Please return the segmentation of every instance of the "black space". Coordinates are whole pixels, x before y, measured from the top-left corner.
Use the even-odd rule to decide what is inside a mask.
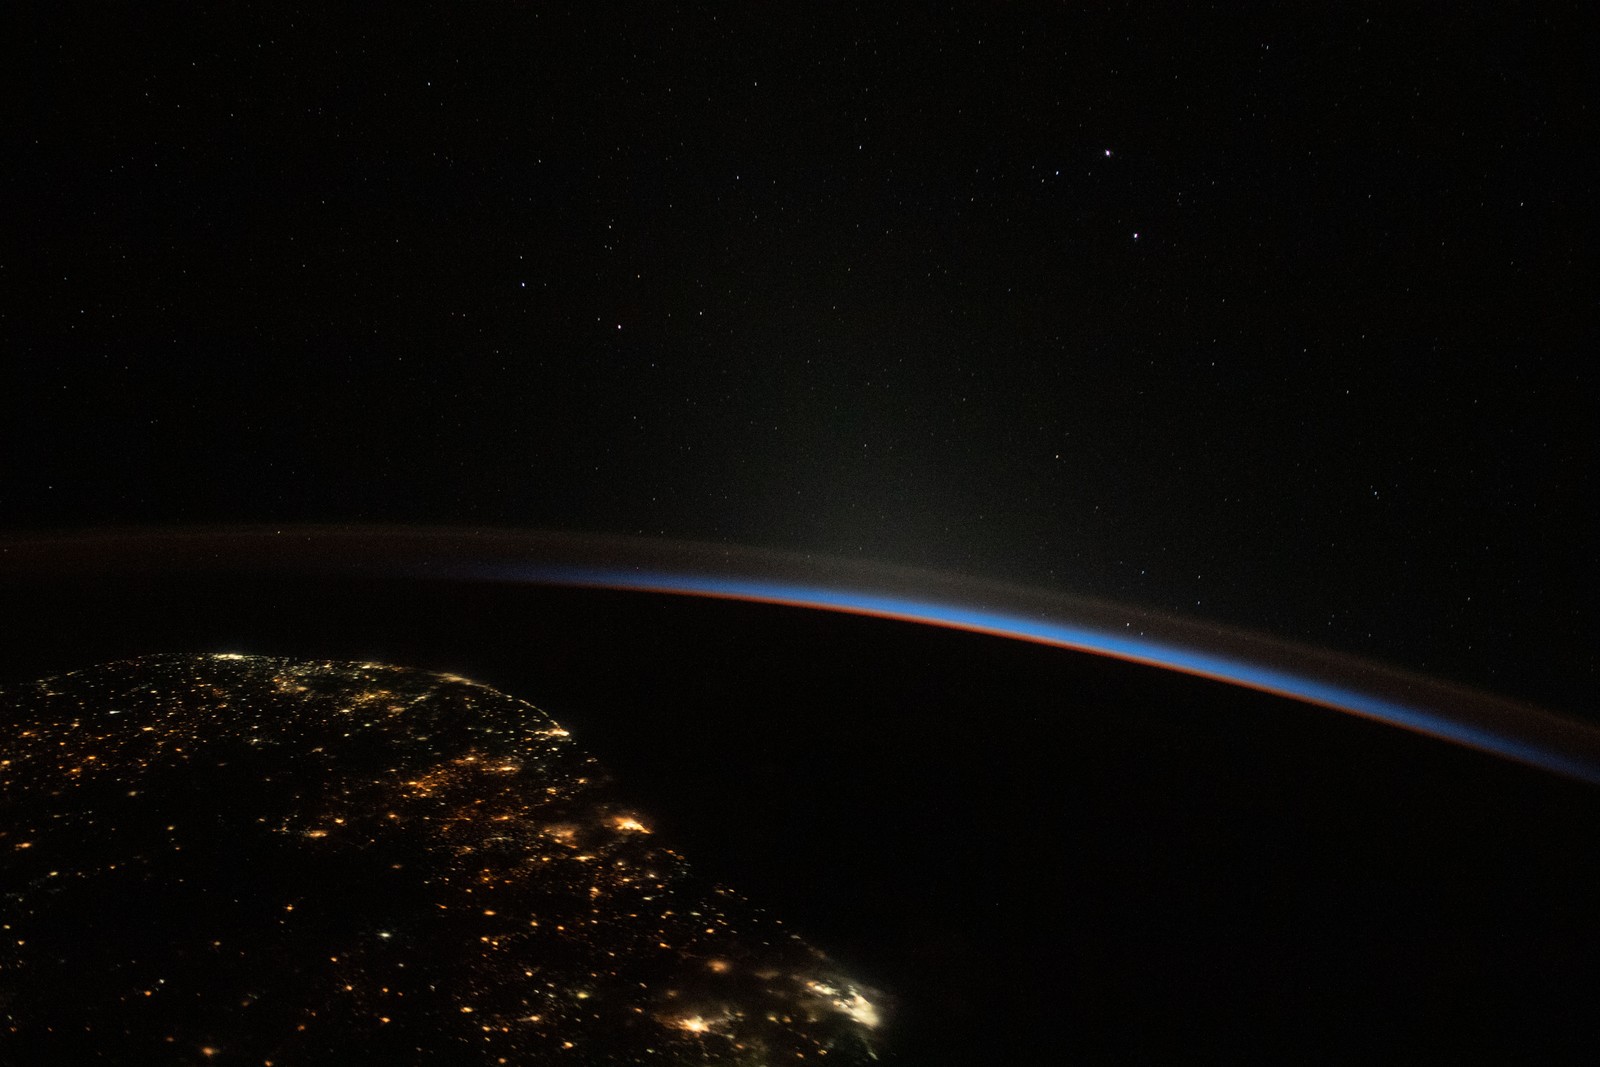
[[[554,5],[496,2],[467,5],[24,5],[1,16],[0,540],[110,527],[310,523],[553,529],[772,547],[960,572],[1222,622],[1449,678],[1592,720],[1597,677],[1594,328],[1592,59],[1577,4],[1241,8],[1228,5]],[[1459,1054],[1531,1062],[1592,1046],[1595,942],[1594,790],[1393,730],[1203,682],[986,638],[774,608],[613,593],[189,571],[175,558],[169,571],[67,580],[0,574],[0,685],[138,652],[219,650],[364,659],[459,672],[536,703],[572,729],[690,856],[904,999],[902,1063],[1026,1063],[1046,1053],[1149,1062],[1214,1048],[1244,1059]]]
[[[1592,426],[1597,422],[1585,210],[1596,192],[1578,7],[1240,12],[1208,7],[973,5],[899,13],[870,6],[592,9],[496,2],[435,10],[273,4],[190,10],[33,5],[7,15],[13,109],[4,168],[0,510],[14,529],[138,523],[369,521],[588,529],[780,546],[952,568],[1181,611],[1391,660],[1583,713],[1595,685]]]

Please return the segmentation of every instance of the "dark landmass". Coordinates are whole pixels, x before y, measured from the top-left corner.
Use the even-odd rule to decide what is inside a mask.
[[[738,894],[694,877],[679,854],[656,843],[650,820],[620,802],[603,772],[547,714],[464,678],[375,665],[224,655],[147,657],[80,671],[0,692],[12,721],[0,777],[0,851],[4,865],[3,1057],[9,1062],[347,1063],[570,1062],[587,1064],[865,1062],[877,1043],[881,999]]]

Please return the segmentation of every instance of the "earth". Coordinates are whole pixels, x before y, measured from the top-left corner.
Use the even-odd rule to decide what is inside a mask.
[[[519,1062],[568,1051],[573,1062],[768,1064],[817,1058],[850,1065],[874,1058],[881,997],[731,889],[697,880],[679,854],[656,842],[648,816],[625,804],[567,730],[533,706],[462,678],[369,663],[330,663],[220,654],[145,657],[61,675],[3,694],[13,716],[0,804],[5,869],[3,997],[15,1055],[28,1062],[154,1061],[256,1064],[454,1061]]]
[[[401,574],[378,538],[334,540],[313,567],[273,560],[229,537],[0,550],[0,598],[12,623],[0,651],[0,1063],[881,1064],[907,1065],[1411,1058],[1584,1062],[1600,1031],[1592,1005],[1600,992],[1600,870],[1593,846],[1600,792],[1578,780],[1358,718],[1187,675],[975,633],[722,598],[484,580],[450,571],[453,549]],[[727,573],[739,561],[697,556],[704,574]]]

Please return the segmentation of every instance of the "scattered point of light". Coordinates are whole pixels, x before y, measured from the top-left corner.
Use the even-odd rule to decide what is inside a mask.
[[[649,825],[611,794],[589,759],[562,742],[568,733],[523,703],[494,709],[492,690],[448,685],[450,678],[373,664],[306,664],[239,656],[252,662],[242,670],[202,663],[202,657],[173,657],[185,672],[170,685],[148,686],[149,673],[171,669],[166,657],[152,657],[137,688],[116,698],[135,717],[158,705],[166,715],[158,729],[168,754],[184,762],[207,755],[196,723],[215,724],[215,709],[250,707],[240,694],[257,691],[314,715],[349,738],[360,728],[408,742],[429,742],[433,723],[426,713],[396,718],[362,713],[362,705],[405,700],[403,710],[433,699],[484,714],[470,740],[454,752],[430,743],[406,746],[418,762],[395,761],[385,780],[363,785],[392,787],[393,795],[329,791],[321,806],[295,815],[256,818],[265,832],[291,837],[319,856],[331,848],[374,849],[388,840],[434,842],[429,890],[463,895],[432,903],[450,916],[491,917],[470,940],[485,959],[535,977],[514,955],[550,941],[596,940],[594,971],[565,974],[550,964],[532,988],[524,1011],[502,1016],[494,1006],[456,1001],[466,1031],[513,1035],[512,1019],[536,1025],[540,1043],[560,1041],[562,1027],[577,1019],[644,1016],[685,1043],[706,1034],[742,1050],[772,1041],[789,1042],[797,1059],[844,1050],[832,1042],[849,1021],[857,1055],[871,1055],[867,1032],[876,1025],[853,1000],[855,987],[773,919],[761,918],[730,891],[687,878],[679,856],[654,844]],[[723,1004],[679,1000],[673,1011],[657,1014],[646,983],[615,983],[648,945],[650,974],[673,965],[692,983],[717,975],[746,974],[792,1004],[770,1016],[741,1006],[734,986]],[[48,728],[15,730],[27,756],[38,755],[41,774],[64,776],[111,767],[130,754],[139,770],[150,770],[153,760],[113,748],[102,753],[64,752],[65,738],[78,736],[81,700]],[[405,969],[397,930],[366,926],[361,935],[385,942],[382,952],[317,953],[318,966],[336,968],[346,994],[404,997],[406,990],[358,978],[362,954]],[[248,711],[221,728],[226,740],[276,743],[271,719]],[[268,905],[284,939],[315,934],[289,918],[298,908],[281,900]],[[57,854],[56,843],[18,827],[11,847]],[[496,773],[537,768],[548,780],[530,791]],[[322,782],[328,748],[309,747],[310,770]],[[168,824],[172,849],[187,850],[186,825]],[[568,1001],[558,1012],[538,1012],[534,995]],[[529,916],[529,891],[542,909],[556,909],[544,924]],[[754,944],[775,952],[769,966],[743,952]],[[48,872],[51,877],[87,877],[97,873],[82,867]],[[364,1018],[388,1026],[384,1003]],[[125,998],[154,996],[157,985],[127,991]],[[45,709],[64,695],[41,686]],[[831,996],[804,988],[809,977],[834,992]],[[130,723],[121,727],[143,744],[148,735]],[[483,988],[468,986],[456,994],[478,998]],[[738,930],[748,921],[754,941],[743,941]],[[377,672],[393,683],[375,688]]]

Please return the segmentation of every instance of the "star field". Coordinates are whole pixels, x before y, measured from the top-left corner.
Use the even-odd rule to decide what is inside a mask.
[[[19,14],[19,147],[4,180],[19,215],[0,241],[0,276],[15,296],[0,325],[15,360],[0,396],[3,453],[30,457],[0,471],[10,524],[34,528],[117,523],[362,522],[544,527],[749,544],[954,569],[1261,629],[1573,709],[1594,685],[1592,597],[1567,578],[1578,560],[1592,576],[1588,429],[1596,420],[1581,218],[1589,201],[1581,9],[1242,12],[1044,5],[936,7],[908,20],[880,8],[715,11],[657,5],[614,19],[587,6],[535,5],[399,13],[381,22],[315,5],[80,21],[51,7]]]

